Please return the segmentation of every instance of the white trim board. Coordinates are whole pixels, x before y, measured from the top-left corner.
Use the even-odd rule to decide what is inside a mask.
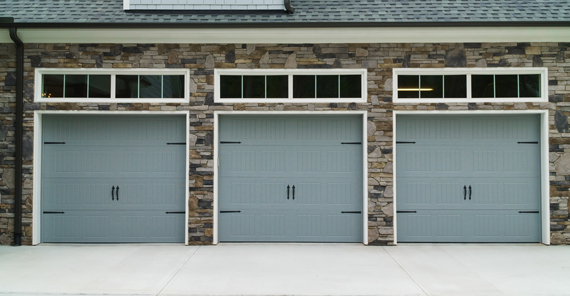
[[[475,42],[567,42],[570,38],[570,27],[421,27],[350,28],[346,27],[316,28],[264,28],[261,23],[257,28],[194,29],[179,29],[175,28],[155,29],[76,29],[53,28],[45,29],[22,28],[18,30],[19,36],[24,43],[243,43],[260,44],[275,43],[280,44],[289,43],[440,43]],[[0,30],[0,43],[13,43],[8,34],[8,29]]]
[[[189,111],[56,111],[36,110],[34,113],[33,168],[33,206],[32,231],[32,245],[37,245],[41,243],[41,185],[42,141],[43,122],[42,119],[43,115],[71,115],[75,114],[90,115],[144,115],[148,116],[157,115],[185,115],[186,121],[186,164],[185,173],[186,177],[185,184],[185,216],[186,218],[184,232],[185,230],[185,240],[184,244],[188,246],[188,222],[189,182],[189,169],[190,165],[189,156],[190,145],[189,138],[189,128],[190,124],[189,115]]]
[[[549,173],[549,148],[548,144],[549,134],[548,110],[520,110],[514,111],[494,110],[488,111],[482,110],[480,111],[393,111],[393,178],[394,204],[393,208],[394,224],[394,244],[397,244],[397,189],[396,185],[397,175],[396,155],[397,153],[396,144],[397,134],[396,136],[397,115],[425,115],[427,114],[436,116],[439,115],[498,115],[521,114],[535,114],[540,115],[540,158],[541,162],[540,166],[541,174],[540,180],[541,186],[541,231],[542,235],[541,244],[550,245],[550,196]]]
[[[367,111],[356,111],[214,111],[214,184],[213,226],[214,230],[213,244],[219,244],[218,225],[218,187],[219,183],[218,179],[219,153],[218,137],[219,131],[219,116],[230,115],[312,115],[316,116],[323,115],[361,115],[363,122],[362,139],[363,185],[363,206],[362,210],[363,220],[363,244],[368,245],[368,176],[367,129]]]

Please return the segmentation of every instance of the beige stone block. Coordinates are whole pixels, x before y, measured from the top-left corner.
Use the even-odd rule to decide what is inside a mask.
[[[525,48],[525,52],[528,56],[529,55],[541,54],[541,47],[537,46],[532,46],[531,47],[527,47]]]

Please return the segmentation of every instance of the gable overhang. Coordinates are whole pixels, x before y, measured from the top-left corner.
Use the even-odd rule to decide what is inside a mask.
[[[214,24],[200,23],[154,23],[99,23],[95,24],[81,23],[26,23],[0,24],[0,43],[11,43],[7,27],[16,27],[24,43],[249,43],[253,44],[266,43],[392,43],[489,42],[570,42],[570,22],[511,22],[505,23],[479,22],[443,23],[254,23],[218,23]]]

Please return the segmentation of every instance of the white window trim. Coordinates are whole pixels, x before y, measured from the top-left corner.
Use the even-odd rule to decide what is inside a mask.
[[[392,83],[393,103],[453,103],[462,102],[467,103],[489,102],[493,103],[498,102],[548,102],[548,68],[544,67],[536,68],[511,67],[509,68],[446,68],[436,69],[404,68],[393,69],[393,79]],[[471,98],[471,75],[475,74],[503,75],[508,74],[541,74],[541,96],[537,98]],[[446,98],[424,99],[412,98],[414,99],[402,99],[398,98],[398,75],[467,75],[467,98]]]
[[[53,103],[64,102],[87,103],[188,103],[190,100],[190,73],[189,69],[100,69],[82,68],[78,69],[56,68],[35,68],[35,79],[34,102],[40,102]],[[185,85],[185,89],[184,98],[113,98],[115,91],[115,75],[184,75]],[[74,75],[111,75],[111,98],[46,98],[42,97],[43,75],[63,75],[61,74]]]
[[[214,93],[214,102],[219,103],[350,103],[354,102],[363,103],[367,103],[367,69],[214,69],[214,82],[215,86]],[[264,98],[259,99],[249,98],[226,99],[220,98],[220,75],[289,75],[289,98],[270,99]],[[361,97],[347,98],[293,98],[293,86],[292,79],[293,75],[361,75]]]

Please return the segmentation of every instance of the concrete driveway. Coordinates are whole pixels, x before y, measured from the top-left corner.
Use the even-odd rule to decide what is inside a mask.
[[[142,245],[44,245],[33,247],[0,247],[0,294],[17,295],[284,295],[524,295],[570,295],[570,246],[516,245],[401,245],[394,247],[379,247],[354,244],[221,244],[217,246]]]

